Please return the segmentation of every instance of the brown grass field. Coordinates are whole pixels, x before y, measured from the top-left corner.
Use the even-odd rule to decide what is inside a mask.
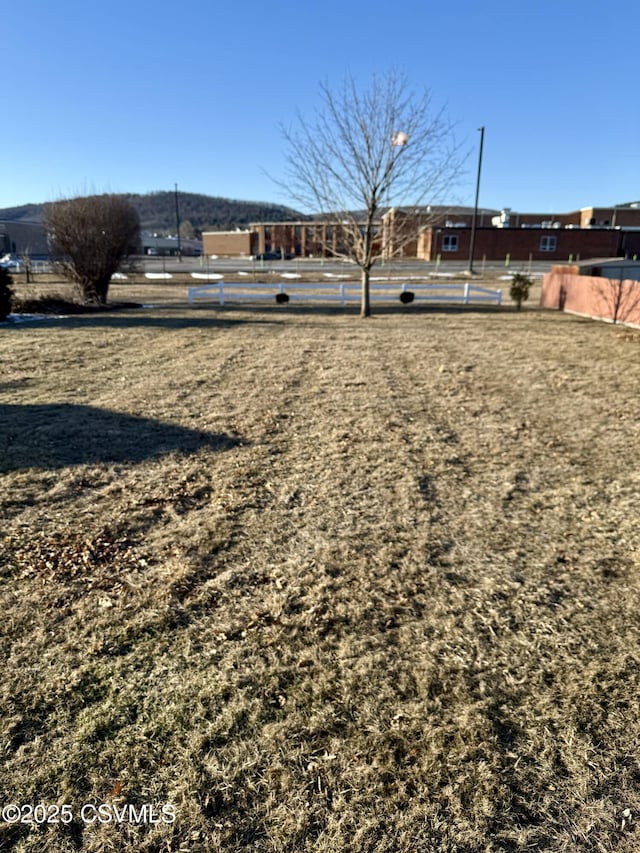
[[[164,287],[165,305],[0,327],[0,604],[1,716],[0,851],[319,853],[495,853],[511,851],[636,851],[640,845],[640,528],[638,524],[640,332],[538,310],[381,307],[365,322],[353,310],[292,306],[186,307],[184,295]],[[51,822],[17,822],[8,804],[40,804]],[[158,819],[162,805],[175,809],[173,823]],[[121,285],[113,299],[134,292]]]

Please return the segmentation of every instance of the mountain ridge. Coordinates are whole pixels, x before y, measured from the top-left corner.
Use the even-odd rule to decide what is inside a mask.
[[[177,192],[181,232],[194,232],[183,236],[199,236],[203,230],[229,230],[248,226],[251,222],[270,222],[304,220],[311,218],[289,207],[269,202],[244,201],[190,192]],[[139,213],[142,231],[175,234],[176,226],[176,195],[174,191],[160,191],[143,194],[122,193],[133,203]],[[41,224],[46,203],[30,204],[0,209],[0,221]]]

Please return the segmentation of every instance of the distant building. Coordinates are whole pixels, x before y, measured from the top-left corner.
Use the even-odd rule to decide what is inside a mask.
[[[345,248],[341,243],[341,228],[339,223],[328,221],[305,221],[301,222],[286,222],[252,223],[247,231],[219,232],[203,232],[203,243],[205,255],[248,257],[277,252],[283,257],[332,257],[343,252]],[[376,234],[381,235],[381,221],[375,225]]]
[[[553,262],[599,257],[640,257],[640,201],[608,207],[587,207],[567,213],[519,213],[507,208],[500,210],[481,208],[477,211],[474,259],[514,261],[545,260]],[[415,258],[427,261],[465,260],[469,258],[474,209],[470,207],[422,206],[418,211],[407,208],[389,208],[375,225],[378,248],[386,258],[396,257]],[[330,257],[343,254],[342,229],[339,221],[319,220],[254,223],[245,231],[203,233],[203,252],[208,255],[246,257],[273,252],[296,257]]]
[[[474,260],[509,261],[566,261],[589,257],[610,257],[618,255],[624,233],[611,229],[580,229],[529,227],[513,228],[477,228],[474,251]],[[471,243],[471,228],[428,227],[419,234],[417,257],[426,261],[469,260]]]
[[[34,258],[48,258],[49,249],[46,232],[42,224],[19,222],[6,220],[0,222],[0,256],[8,254],[20,256],[27,254]]]
[[[186,238],[181,238],[179,242],[177,237],[158,236],[147,233],[140,234],[140,250],[143,255],[160,256],[176,256],[180,253],[184,256],[198,256],[202,254],[202,241],[196,239]]]
[[[582,262],[576,265],[580,275],[595,277],[603,277],[609,279],[613,279],[635,281],[640,281],[640,261],[630,261],[623,258],[614,259],[610,258],[593,258],[588,261]]]
[[[552,213],[516,213],[507,208],[490,216],[490,224],[486,220],[488,211],[478,211],[474,256],[475,260],[534,261],[548,260],[552,262],[594,257],[633,257],[640,254],[640,204],[633,203],[609,208],[586,207],[580,210],[562,214]],[[386,214],[389,221],[385,228],[385,246],[389,257],[397,255],[397,244],[405,242],[407,233],[416,232],[416,240],[405,243],[404,254],[428,261],[467,260],[470,254],[473,210],[469,209],[462,215],[441,215],[427,222],[424,213],[417,214],[393,209]]]
[[[202,238],[204,256],[231,257],[250,257],[258,253],[258,238],[255,232],[248,230],[236,230],[232,231],[203,232]]]

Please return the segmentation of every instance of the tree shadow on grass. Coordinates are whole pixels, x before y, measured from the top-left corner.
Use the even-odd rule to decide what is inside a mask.
[[[0,405],[0,473],[35,467],[45,469],[84,464],[107,463],[136,463],[171,452],[191,453],[205,447],[217,451],[230,449],[244,442],[238,437],[220,433],[208,433],[133,415],[87,406],[63,403],[32,405]]]
[[[1,324],[1,330],[23,331],[37,327],[74,329],[81,328],[107,328],[122,329],[146,327],[152,327],[170,330],[181,329],[223,329],[249,324],[265,325],[263,324],[281,325],[283,320],[263,318],[229,318],[211,314],[205,317],[201,312],[204,306],[193,308],[179,306],[163,307],[137,309],[119,313],[93,313],[65,316],[45,316]],[[215,310],[218,306],[209,306],[209,311]]]

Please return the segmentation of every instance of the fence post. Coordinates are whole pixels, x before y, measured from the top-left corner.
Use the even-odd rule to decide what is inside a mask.
[[[219,286],[219,304],[224,307],[224,281],[220,279]]]
[[[464,292],[464,304],[469,304],[470,298],[470,286],[468,282],[465,283]]]

